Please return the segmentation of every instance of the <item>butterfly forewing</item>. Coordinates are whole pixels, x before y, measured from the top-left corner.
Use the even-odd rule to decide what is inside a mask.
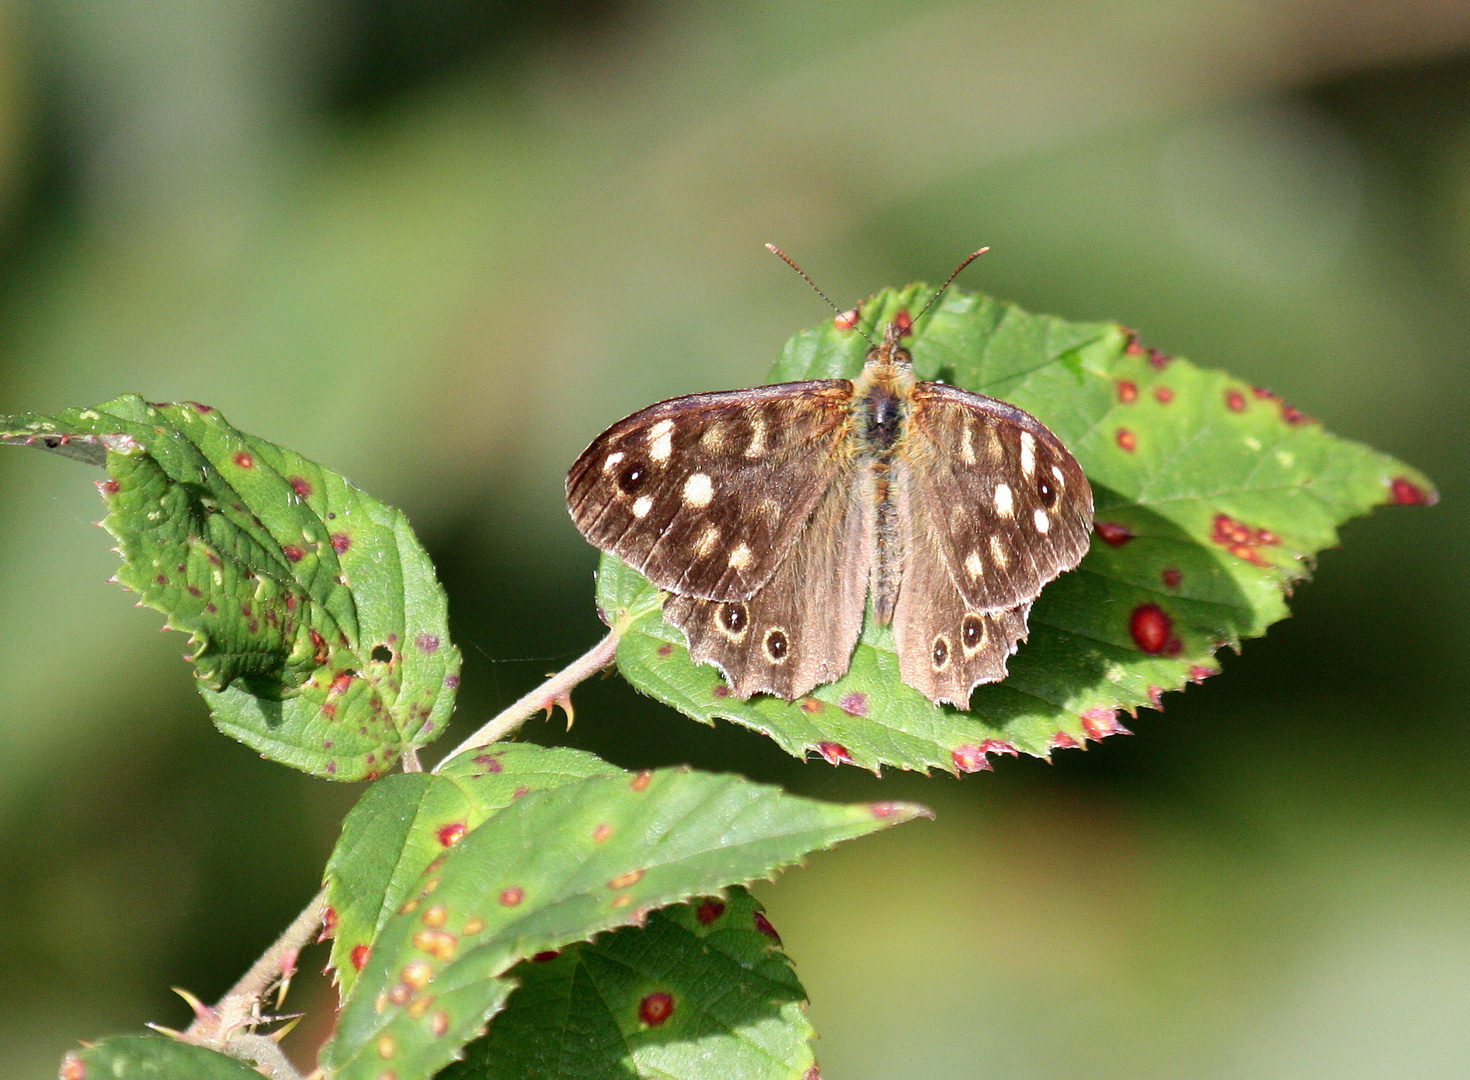
[[[569,508],[578,527],[593,545],[618,555],[661,588],[686,597],[717,601],[747,600],[767,583],[810,521],[816,507],[845,468],[851,452],[847,444],[852,384],[845,380],[825,380],[688,396],[655,404],[613,425],[594,441],[571,468],[567,484]]]
[[[1078,462],[1045,426],[1015,406],[943,384],[925,382],[915,386],[905,459],[908,470],[908,497],[927,512],[921,516],[933,536],[933,546],[967,605],[976,611],[1006,611],[1033,601],[1047,582],[1078,564],[1088,548],[1092,517],[1092,491]],[[925,544],[910,540],[904,589]]]
[[[670,596],[663,609],[666,619],[686,632],[693,660],[718,666],[739,698],[766,692],[792,701],[819,685],[839,679],[847,670],[862,626],[874,542],[870,477],[849,462],[838,470],[804,533],[765,586],[747,600],[721,603],[680,595]]]

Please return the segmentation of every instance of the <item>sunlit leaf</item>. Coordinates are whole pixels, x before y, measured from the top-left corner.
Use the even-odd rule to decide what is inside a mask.
[[[341,837],[327,865],[329,920],[333,927],[332,963],[344,995],[351,988],[357,971],[365,964],[372,939],[415,887],[424,868],[496,812],[526,794],[594,776],[618,774],[622,771],[591,754],[566,748],[548,748],[530,744],[502,744],[454,759],[441,773],[392,774],[373,785],[345,819]]]
[[[381,931],[342,1011],[336,1036],[322,1051],[328,1075],[348,1080],[375,1080],[390,1066],[400,1080],[424,1077],[448,1063],[502,1005],[515,984],[506,974],[518,962],[618,926],[641,924],[656,908],[771,875],[807,853],[923,814],[922,808],[902,804],[838,805],[816,802],[733,776],[669,770],[595,778],[525,795],[469,833],[425,870],[412,894]]]
[[[916,374],[1002,398],[1036,415],[1069,445],[1094,485],[1097,525],[1092,548],[1079,569],[1049,584],[1031,611],[1029,639],[1012,659],[1005,681],[976,689],[967,712],[936,706],[900,681],[891,630],[868,619],[847,675],[798,701],[733,697],[715,668],[690,662],[683,634],[660,617],[653,585],[615,558],[604,554],[599,575],[599,607],[611,619],[639,611],[619,646],[618,667],[634,686],[696,719],[728,718],[767,734],[794,756],[814,751],[835,763],[960,771],[989,768],[989,754],[1043,754],[1122,730],[1118,713],[1158,704],[1161,694],[1215,673],[1214,651],[1258,634],[1287,614],[1285,595],[1321,550],[1336,543],[1338,525],[1380,504],[1433,502],[1434,490],[1421,473],[1357,443],[1338,438],[1267,391],[1140,347],[1129,332],[1113,324],[1072,324],[957,290],[916,326],[911,342]],[[858,332],[829,323],[793,338],[772,374],[775,381],[857,375],[868,345]],[[902,309],[918,311],[930,293],[925,285],[884,292],[864,306],[862,324],[871,337]]]
[[[102,524],[117,538],[124,563],[117,580],[190,636],[198,685],[220,729],[273,759],[315,774],[348,781],[384,773],[404,752],[436,737],[452,709],[461,658],[448,639],[446,601],[429,561],[402,514],[365,495],[340,476],[287,450],[235,430],[212,408],[191,404],[151,405],[132,395],[93,409],[0,419],[0,441],[49,449],[105,467],[109,478],[99,484],[109,510]]]
[[[712,897],[655,911],[643,927],[625,927],[517,966],[509,975],[520,983],[483,1037],[467,1046],[465,1060],[438,1073],[440,1080],[625,1080],[636,1075],[683,1080],[736,1077],[742,1080],[803,1080],[813,1066],[812,1031],[803,1010],[804,993],[758,903],[744,889],[732,888],[726,897]]]

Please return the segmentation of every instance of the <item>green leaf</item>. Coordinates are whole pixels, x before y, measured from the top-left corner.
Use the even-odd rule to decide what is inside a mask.
[[[1365,446],[1335,437],[1269,392],[1139,347],[1132,334],[1117,325],[1069,323],[953,289],[938,309],[917,324],[911,343],[916,373],[1011,401],[1046,423],[1072,449],[1094,486],[1097,526],[1091,550],[1079,568],[1048,585],[1032,610],[1029,639],[1012,659],[1004,682],[976,688],[969,712],[934,705],[900,681],[891,631],[868,620],[847,675],[795,703],[759,696],[743,702],[732,696],[715,668],[690,662],[682,633],[661,618],[653,585],[615,558],[604,554],[598,578],[599,609],[631,626],[619,644],[618,667],[636,688],[703,722],[722,716],[767,734],[794,756],[814,750],[833,763],[967,771],[989,767],[988,754],[1039,754],[1124,730],[1117,713],[1159,704],[1161,694],[1215,673],[1214,651],[1257,635],[1288,613],[1284,597],[1322,549],[1336,544],[1339,524],[1380,504],[1434,502],[1434,489],[1420,473]],[[861,334],[829,323],[793,338],[774,370],[775,381],[857,375],[868,347]],[[930,294],[927,285],[883,292],[864,307],[862,325],[872,337],[901,310],[919,311]]]
[[[516,967],[509,975],[520,983],[484,1036],[467,1046],[465,1060],[438,1073],[439,1080],[619,1080],[649,1076],[678,1080],[730,1077],[742,1080],[801,1080],[813,1066],[812,1031],[802,1008],[804,993],[758,903],[743,889],[733,887],[726,898],[712,897],[655,911],[643,927],[626,927]]]
[[[109,479],[99,484],[109,509],[102,524],[117,538],[124,563],[116,578],[145,604],[166,614],[168,626],[190,634],[196,677],[218,727],[268,757],[318,775],[353,781],[385,772],[403,753],[436,738],[451,712],[461,659],[447,637],[447,603],[428,559],[401,513],[368,497],[342,478],[299,455],[235,430],[214,409],[194,404],[151,405],[132,395],[93,409],[71,410],[53,417],[25,416],[0,418],[0,441],[49,449],[106,467]]]
[[[454,759],[439,773],[394,774],[376,782],[347,816],[341,837],[326,867],[329,911],[327,922],[333,930],[332,961],[344,996],[350,989],[377,933],[407,898],[426,866],[495,813],[529,792],[556,787],[593,776],[623,774],[620,770],[589,753],[563,748],[547,748],[531,744],[502,744]]]
[[[63,1080],[206,1080],[260,1080],[261,1074],[248,1064],[206,1048],[155,1035],[113,1037],[81,1050],[67,1053],[60,1075]]]
[[[336,1036],[321,1052],[328,1076],[347,1080],[374,1080],[390,1067],[400,1080],[416,1080],[447,1064],[500,1007],[515,984],[506,974],[517,962],[622,925],[641,924],[655,908],[770,875],[808,852],[926,813],[920,807],[898,804],[840,806],[805,799],[734,776],[665,770],[589,779],[525,795],[475,829],[424,871],[413,894],[382,929],[342,1011]]]

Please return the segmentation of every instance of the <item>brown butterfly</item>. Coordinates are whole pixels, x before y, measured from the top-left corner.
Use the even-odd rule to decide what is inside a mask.
[[[813,380],[686,396],[654,404],[612,425],[592,442],[570,469],[566,492],[573,521],[593,546],[614,553],[667,593],[663,615],[686,634],[692,659],[717,665],[739,698],[765,692],[791,701],[845,674],[860,635],[868,596],[879,624],[892,623],[901,679],[931,700],[967,708],[974,686],[1004,679],[1007,659],[1026,636],[1029,606],[1048,582],[1077,565],[1087,550],[1092,519],[1092,491],[1077,460],[1041,422],[1013,405],[942,383],[916,380],[909,351],[900,344],[911,323],[901,315],[870,351],[858,379]]]

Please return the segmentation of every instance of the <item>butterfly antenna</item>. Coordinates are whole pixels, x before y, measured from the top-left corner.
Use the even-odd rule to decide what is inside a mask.
[[[930,300],[914,320],[916,322],[934,305],[955,279],[966,267],[981,255],[989,251],[988,246],[979,249],[971,254],[963,261],[959,265],[933,295]]]
[[[787,255],[780,249],[773,244],[767,243],[765,247],[781,259],[804,279],[817,293],[822,299],[828,303],[839,316],[847,314],[826,295],[809,275],[804,271]],[[876,347],[876,343],[854,323],[854,327],[872,345]]]

